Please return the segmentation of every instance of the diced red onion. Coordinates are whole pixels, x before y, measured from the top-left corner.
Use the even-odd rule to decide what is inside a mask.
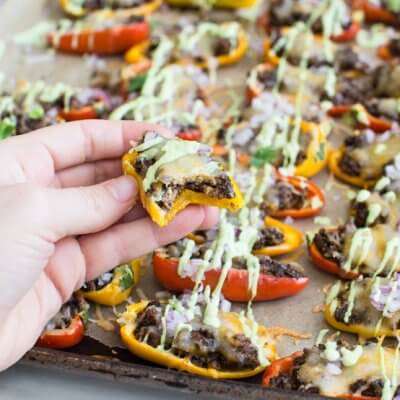
[[[337,363],[328,363],[326,364],[326,368],[327,372],[331,375],[335,375],[336,376],[341,374],[342,373],[342,369],[341,369],[339,364]]]

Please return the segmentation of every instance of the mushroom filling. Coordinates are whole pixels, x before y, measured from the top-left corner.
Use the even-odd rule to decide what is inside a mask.
[[[245,335],[226,331],[222,333],[217,329],[204,324],[198,316],[185,324],[185,328],[175,330],[177,314],[174,310],[169,310],[165,316],[166,324],[164,350],[181,358],[189,358],[194,365],[204,368],[213,368],[219,370],[240,370],[253,369],[259,367],[258,353],[257,349]],[[153,301],[148,304],[145,309],[138,314],[134,334],[137,339],[153,347],[157,347],[161,344],[163,332],[162,327],[162,320],[166,307],[157,301]]]

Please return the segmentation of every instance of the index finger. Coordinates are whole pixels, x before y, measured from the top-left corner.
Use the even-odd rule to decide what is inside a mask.
[[[27,135],[20,136],[13,138],[8,151],[18,153],[18,160],[30,160],[32,153],[35,154],[35,148],[42,150],[36,154],[43,154],[43,147],[52,160],[55,172],[70,167],[99,160],[119,157],[131,147],[131,143],[139,141],[145,132],[153,130],[167,136],[171,133],[166,129],[154,124],[131,121],[87,120],[67,123],[44,128]]]

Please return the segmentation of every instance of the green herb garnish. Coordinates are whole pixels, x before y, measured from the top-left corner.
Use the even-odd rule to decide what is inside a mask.
[[[130,265],[128,264],[123,264],[121,265],[115,269],[115,273],[116,272],[120,273],[119,285],[121,290],[125,290],[133,286],[134,282],[134,274]]]
[[[130,93],[133,92],[140,90],[143,86],[147,78],[147,74],[141,74],[143,75],[138,75],[138,76],[130,80],[128,86],[128,90]]]
[[[268,147],[259,148],[254,154],[251,159],[251,165],[258,168],[261,167],[266,164],[271,163],[275,160],[276,156],[276,151],[273,147],[267,146]]]
[[[0,140],[4,139],[16,133],[16,123],[9,118],[3,119],[5,120],[0,121]]]
[[[324,143],[320,143],[319,146],[316,156],[317,156],[317,160],[321,161],[325,159],[325,145]]]
[[[36,106],[28,113],[28,117],[32,120],[39,120],[43,118],[45,114],[44,108],[40,106]]]

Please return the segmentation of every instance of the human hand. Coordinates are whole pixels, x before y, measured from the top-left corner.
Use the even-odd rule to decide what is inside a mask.
[[[159,247],[183,237],[194,229],[209,227],[217,221],[216,210],[198,206],[189,207],[182,212],[164,229],[153,224],[140,206],[134,206],[137,199],[137,187],[131,177],[121,177],[121,166],[120,157],[131,147],[130,142],[139,140],[145,131],[154,130],[166,134],[161,128],[153,125],[132,122],[82,121],[42,129],[30,134],[11,138],[0,143],[0,345],[2,355],[0,359],[0,370],[7,368],[33,346],[48,321],[68,298],[87,280],[91,280],[117,265],[143,255]]]

